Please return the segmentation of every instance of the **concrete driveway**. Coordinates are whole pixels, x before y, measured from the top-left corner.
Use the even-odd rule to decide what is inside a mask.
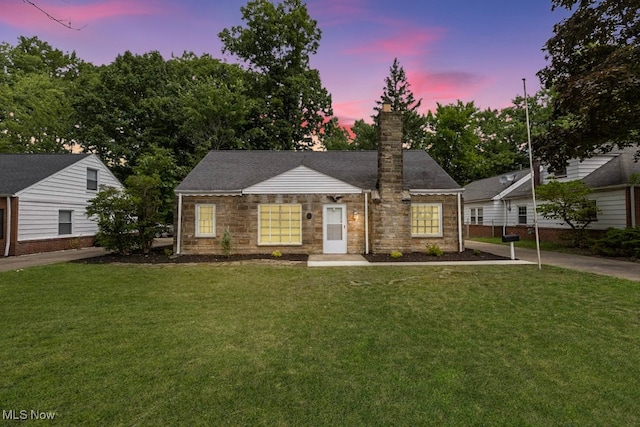
[[[551,265],[570,269],[626,279],[640,282],[640,263],[615,260],[613,259],[576,255],[554,252],[542,251],[540,256],[542,265]],[[510,257],[510,245],[493,244],[468,240],[464,242],[466,248],[475,249],[507,257]],[[538,264],[537,250],[515,247],[515,258]]]
[[[52,252],[8,257],[0,257],[0,272],[16,270],[35,266],[52,264],[71,261],[99,256],[105,253],[104,248],[96,247],[77,249]],[[173,238],[158,238],[154,240],[154,246],[167,246],[172,244]]]

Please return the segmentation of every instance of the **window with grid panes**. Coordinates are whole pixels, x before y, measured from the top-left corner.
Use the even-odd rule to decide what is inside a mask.
[[[209,204],[205,204],[201,205],[196,205],[196,237],[215,237],[215,205]]]
[[[302,209],[300,204],[263,204],[259,206],[259,244],[266,245],[297,245],[302,243],[301,234],[301,219]]]
[[[441,204],[412,204],[411,209],[411,232],[412,236],[442,236],[442,209]]]

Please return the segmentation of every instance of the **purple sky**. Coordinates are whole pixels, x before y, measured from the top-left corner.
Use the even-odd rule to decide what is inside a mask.
[[[407,76],[415,97],[423,99],[423,112],[434,109],[435,105],[474,101],[477,107],[500,109],[510,105],[513,98],[522,94],[522,78],[527,78],[527,91],[531,94],[539,89],[538,71],[546,65],[542,46],[552,36],[553,26],[564,17],[562,11],[551,12],[550,0],[307,0],[308,11],[323,32],[319,52],[311,59],[311,66],[319,70],[323,84],[332,95],[334,111],[343,125],[349,126],[357,119],[370,120],[376,100],[380,99],[393,59],[397,57]],[[0,40],[15,45],[19,36],[35,36],[66,52],[75,51],[80,58],[95,64],[109,63],[126,50],[140,54],[154,50],[160,51],[166,58],[189,50],[197,54],[208,53],[217,58],[224,58],[217,35],[222,29],[242,24],[240,8],[248,2],[239,0],[32,0],[56,18],[69,20],[74,27],[84,27],[79,31],[69,30],[54,22],[22,0],[0,0]]]

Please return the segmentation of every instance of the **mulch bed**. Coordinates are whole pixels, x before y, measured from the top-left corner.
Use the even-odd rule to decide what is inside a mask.
[[[455,261],[467,262],[468,261],[502,260],[508,260],[509,258],[485,252],[470,249],[466,249],[462,252],[446,252],[441,256],[435,256],[417,252],[405,253],[401,257],[393,258],[388,254],[372,254],[364,255],[365,259],[370,262],[432,262]]]
[[[302,254],[291,254],[283,253],[281,257],[275,258],[269,254],[233,255],[228,256],[216,255],[184,255],[175,257],[166,255],[164,247],[154,247],[150,254],[133,253],[128,255],[108,254],[96,257],[78,260],[72,262],[87,264],[103,264],[116,263],[139,264],[174,264],[197,263],[216,263],[262,261],[267,262],[268,260],[285,262],[289,263],[304,262],[308,261],[308,255]],[[394,258],[387,254],[375,254],[363,255],[370,262],[424,262],[459,261],[504,260],[509,259],[493,254],[467,249],[463,252],[445,253],[441,256],[430,256],[424,253],[405,253],[402,257]]]

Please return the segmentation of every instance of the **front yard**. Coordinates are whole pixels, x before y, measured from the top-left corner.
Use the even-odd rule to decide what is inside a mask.
[[[32,411],[53,413],[59,425],[567,425],[638,425],[640,389],[640,294],[637,283],[548,267],[539,272],[535,266],[484,267],[316,268],[252,265],[139,266],[65,264],[0,274],[0,404],[4,419]]]

